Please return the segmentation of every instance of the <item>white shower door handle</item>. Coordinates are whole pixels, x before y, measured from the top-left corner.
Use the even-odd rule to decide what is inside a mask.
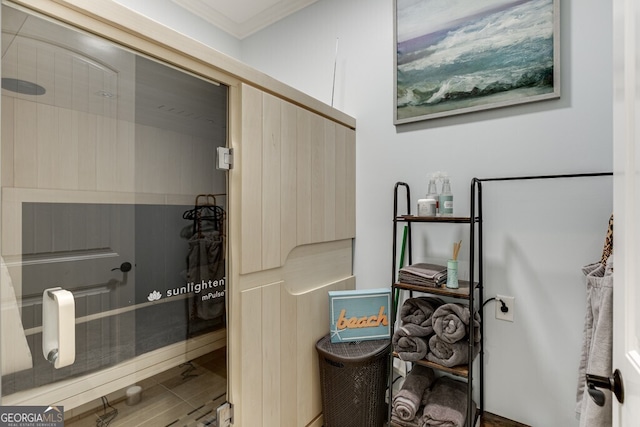
[[[60,287],[44,289],[43,296],[42,340],[43,355],[57,369],[74,364],[75,359],[75,302],[73,294],[69,291],[65,290]]]

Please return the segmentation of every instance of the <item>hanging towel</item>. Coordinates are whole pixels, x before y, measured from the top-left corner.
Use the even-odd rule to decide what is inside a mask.
[[[461,427],[465,426],[467,413],[467,384],[448,377],[441,377],[436,380],[431,391],[428,395],[421,420],[421,427]],[[471,404],[475,407],[473,400]]]
[[[425,392],[433,383],[435,379],[435,374],[433,369],[420,365],[415,364],[407,376],[401,388],[393,398],[393,409],[399,419],[406,421],[410,421],[414,419],[421,404]]]
[[[577,415],[580,419],[580,427],[601,427],[612,426],[612,392],[604,389],[605,403],[602,407],[596,405],[586,390],[586,373],[607,377],[611,375],[612,369],[613,283],[613,257],[607,256],[606,267],[600,262],[591,264],[583,267],[583,272],[586,276],[587,306],[585,317],[583,343],[578,375],[577,402],[576,407]]]
[[[448,343],[454,343],[467,337],[469,332],[470,324],[474,329],[474,342],[480,342],[480,318],[478,312],[474,312],[473,320],[471,320],[470,312],[468,307],[462,304],[456,303],[448,303],[437,308],[433,315],[433,320],[432,320],[434,331],[442,340]]]
[[[217,231],[195,233],[189,241],[188,264],[187,274],[189,282],[200,285],[208,290],[191,295],[190,308],[190,314],[192,318],[208,320],[223,316],[225,307],[225,268],[223,239]],[[213,297],[203,299],[203,295],[209,295]]]

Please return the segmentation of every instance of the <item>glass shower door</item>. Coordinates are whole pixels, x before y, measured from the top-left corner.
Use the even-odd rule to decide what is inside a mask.
[[[1,342],[2,378],[2,405],[63,405],[66,419],[113,414],[109,408],[121,401],[143,406],[150,399],[137,399],[157,393],[146,390],[177,373],[175,384],[201,378],[200,390],[216,383],[204,400],[221,399],[226,391],[225,262],[226,174],[215,169],[216,146],[227,146],[227,88],[22,9],[8,4],[2,6],[2,81],[0,293],[2,300]],[[199,403],[188,402],[168,417],[180,418]]]

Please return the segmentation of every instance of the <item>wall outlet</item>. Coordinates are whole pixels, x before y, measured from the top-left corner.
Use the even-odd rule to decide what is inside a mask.
[[[495,314],[496,319],[514,322],[514,297],[508,296],[496,295]],[[502,305],[501,301],[505,303],[507,309],[506,313],[502,311],[503,303]]]

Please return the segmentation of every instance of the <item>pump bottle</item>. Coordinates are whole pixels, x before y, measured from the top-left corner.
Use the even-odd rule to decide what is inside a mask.
[[[439,196],[439,210],[440,216],[447,217],[453,216],[453,195],[451,189],[449,178],[445,176],[443,179],[442,191]]]
[[[438,211],[438,206],[439,196],[437,191],[436,180],[433,176],[429,179],[428,190],[425,199],[428,201],[432,200],[435,205],[435,209],[432,214],[432,216],[433,216],[437,215]]]

